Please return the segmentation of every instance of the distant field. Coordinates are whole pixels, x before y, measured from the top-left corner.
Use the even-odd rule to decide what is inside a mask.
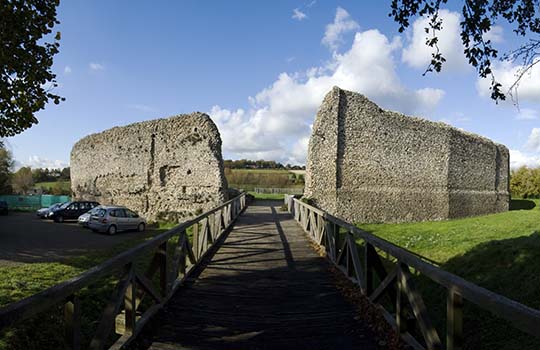
[[[256,188],[300,188],[304,186],[304,176],[284,169],[230,169],[226,168],[225,173],[229,186],[233,188],[243,189],[248,191],[252,191]]]
[[[255,199],[268,200],[284,200],[284,194],[275,194],[258,193],[250,191],[248,193],[253,196],[254,196]]]
[[[240,173],[244,172],[251,173],[260,173],[258,174],[265,173],[290,173],[291,171],[284,169],[230,169],[231,172],[236,173]]]
[[[55,187],[55,186],[59,186],[63,190],[70,191],[71,187],[70,181],[60,181],[56,182],[41,182],[35,183],[34,187],[37,188],[41,188],[41,187],[45,188],[49,190]]]
[[[255,188],[303,188],[304,184],[302,171],[290,171],[282,169],[226,169],[225,174],[230,188],[243,189],[247,191],[254,191]],[[60,186],[62,191],[70,191],[70,181],[59,181],[57,182],[39,182],[34,185],[35,188],[45,188],[50,192],[56,186]],[[283,199],[283,195],[266,195],[265,199]],[[257,198],[263,199],[263,195],[257,195]]]
[[[436,222],[429,222],[394,224],[363,224],[357,225],[367,231],[437,262],[443,269],[454,273],[476,284],[540,310],[540,218],[539,199],[513,201],[511,207],[517,209],[525,209],[469,218]],[[468,342],[468,349],[540,349],[540,342],[517,331],[507,324],[466,302],[466,316],[469,326],[465,329]],[[431,315],[445,315],[444,293],[431,282],[420,280],[422,294],[433,311]],[[442,329],[445,320],[440,319],[436,321]]]

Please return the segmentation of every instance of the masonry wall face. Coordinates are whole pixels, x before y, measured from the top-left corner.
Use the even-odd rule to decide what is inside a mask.
[[[509,156],[507,148],[482,137],[466,133],[446,125],[383,110],[362,95],[335,87],[325,98],[317,115],[309,145],[307,167],[305,196],[313,199],[317,205],[335,215],[350,221],[368,223],[437,220],[477,215],[508,210],[509,196],[508,188]]]
[[[96,200],[102,204],[123,205],[136,211],[149,220],[162,220],[181,221],[219,205],[227,199],[227,184],[224,176],[220,134],[216,126],[206,114],[194,113],[187,115],[183,115],[133,124],[123,127],[117,127],[85,137],[75,144],[71,153],[71,174],[72,190],[76,199]]]

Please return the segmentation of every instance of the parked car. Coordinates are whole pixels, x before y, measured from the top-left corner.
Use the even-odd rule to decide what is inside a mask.
[[[60,223],[66,220],[76,220],[81,215],[99,205],[99,203],[92,201],[75,201],[71,202],[67,202],[63,204],[59,207],[49,213],[48,218]]]
[[[3,215],[7,215],[9,210],[8,207],[8,205],[6,201],[0,201],[0,214]]]
[[[99,205],[97,206],[85,213],[79,216],[78,221],[78,223],[84,227],[88,227],[88,224],[92,215],[96,213],[102,206]]]
[[[57,203],[45,208],[42,208],[36,211],[36,215],[40,218],[43,218],[41,219],[48,217],[49,213],[50,213],[54,210],[60,207],[63,203]]]
[[[133,211],[130,210],[124,207],[116,206],[102,206],[92,215],[88,224],[89,228],[96,232],[101,232],[113,235],[120,231],[133,230],[137,230],[140,232],[144,231],[146,227],[146,220]]]

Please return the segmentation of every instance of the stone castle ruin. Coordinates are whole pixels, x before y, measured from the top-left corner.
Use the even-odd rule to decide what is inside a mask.
[[[72,189],[75,199],[95,200],[103,204],[123,205],[138,212],[148,220],[182,220],[216,207],[227,199],[227,184],[224,174],[219,131],[208,115],[201,113],[186,114],[164,119],[152,120],[121,127],[117,127],[83,138],[74,145],[71,154],[71,169]]]
[[[437,220],[471,216],[506,211],[509,206],[509,152],[506,147],[479,136],[461,131],[445,124],[407,116],[382,109],[362,95],[334,87],[325,97],[317,115],[309,143],[305,192],[305,196],[312,199],[318,206],[336,216],[358,223],[393,222]]]

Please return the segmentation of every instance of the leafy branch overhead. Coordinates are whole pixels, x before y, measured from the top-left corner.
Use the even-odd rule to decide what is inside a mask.
[[[506,97],[501,85],[493,74],[492,67],[493,60],[498,58],[499,52],[485,36],[500,17],[513,27],[514,34],[525,38],[525,43],[502,56],[503,60],[521,61],[522,66],[513,85],[509,87],[508,93],[514,98],[513,92],[516,93],[521,79],[532,67],[540,61],[540,41],[537,36],[540,32],[540,0],[462,0],[461,40],[464,46],[464,54],[471,65],[475,67],[480,78],[491,78],[491,98],[496,101],[505,100]],[[439,11],[442,4],[446,4],[449,0],[392,0],[390,16],[398,23],[400,32],[404,31],[410,24],[410,19],[417,16],[429,16],[429,25],[425,29],[427,34],[431,36],[426,39],[426,45],[434,48],[431,61],[424,74],[428,72],[440,72],[445,61],[444,54],[438,50],[438,33],[442,28],[442,20],[439,15]]]
[[[25,130],[38,122],[34,114],[44,108],[46,103],[51,100],[56,104],[65,99],[51,92],[57,86],[56,75],[52,73],[53,57],[59,50],[60,33],[58,32],[52,37],[52,28],[59,23],[56,19],[56,9],[59,4],[59,0],[0,0],[0,65],[0,137],[12,136]],[[53,38],[52,42],[47,42],[47,38]]]

